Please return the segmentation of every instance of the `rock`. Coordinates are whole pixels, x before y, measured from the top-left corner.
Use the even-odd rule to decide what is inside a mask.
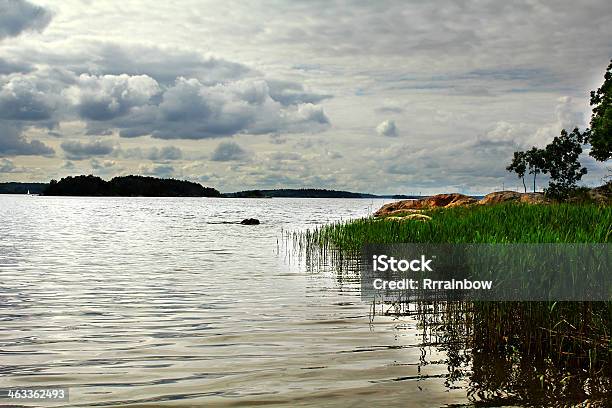
[[[478,203],[482,205],[495,204],[512,201],[519,201],[522,194],[518,192],[512,191],[500,191],[494,192],[488,194],[482,199]]]
[[[548,198],[542,193],[522,193],[520,200],[521,203],[532,204],[550,204],[552,201]]]
[[[426,215],[417,213],[413,213],[405,216],[399,217],[401,216],[396,216],[386,217],[385,220],[398,221],[400,222],[409,220],[426,221],[431,220],[431,217]]]
[[[589,190],[587,194],[590,199],[599,204],[609,205],[612,204],[612,182],[609,182],[606,184]]]
[[[408,214],[416,214],[420,213],[425,210],[421,209],[400,209],[396,210],[393,210],[388,212],[385,216],[389,217],[392,216],[397,216],[401,218],[402,217]]]
[[[509,202],[517,202],[529,204],[545,204],[550,203],[550,200],[545,197],[543,193],[522,193],[514,191],[500,191],[498,192],[494,192],[487,195],[477,203],[483,205],[499,204]]]
[[[260,223],[261,222],[257,219],[253,218],[248,218],[241,221],[240,224],[245,225],[259,225]]]
[[[391,203],[385,205],[375,212],[374,216],[378,217],[382,216],[386,216],[403,212],[412,212],[416,210],[421,210],[433,208],[450,207],[461,205],[467,205],[474,204],[478,201],[472,197],[457,193],[452,193],[450,194],[440,194],[417,200],[404,200]]]
[[[497,204],[509,202],[517,202],[529,204],[549,204],[553,202],[541,193],[523,193],[512,191],[500,191],[488,194],[482,200],[477,200],[472,197],[457,193],[445,194],[440,194],[417,200],[405,200],[393,202],[382,206],[379,210],[374,213],[374,217],[392,217],[403,220],[407,217],[400,216],[409,213],[413,213],[409,215],[416,215],[423,210],[435,208],[450,208],[460,206],[467,206],[476,204],[485,205]],[[612,186],[607,185],[592,190],[588,193],[597,197],[597,202],[609,202],[612,190]]]

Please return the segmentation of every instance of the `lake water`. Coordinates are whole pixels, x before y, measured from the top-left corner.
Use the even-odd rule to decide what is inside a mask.
[[[450,384],[447,354],[436,347],[423,345],[417,322],[408,317],[397,320],[378,316],[370,322],[370,305],[360,301],[358,282],[339,280],[333,270],[307,271],[286,245],[282,232],[304,230],[324,223],[368,215],[383,204],[383,200],[316,199],[105,198],[13,196],[0,196],[0,388],[32,386],[69,386],[71,400],[55,406],[243,406],[266,405],[289,406],[374,406],[446,407],[468,404],[467,392],[461,381]],[[249,216],[263,221],[258,227],[233,224]]]

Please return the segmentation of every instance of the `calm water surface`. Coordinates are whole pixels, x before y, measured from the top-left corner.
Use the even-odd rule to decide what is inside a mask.
[[[399,406],[432,407],[455,406],[467,403],[465,388],[447,385],[448,368],[445,354],[434,347],[423,346],[417,322],[407,317],[400,320],[377,316],[371,324],[368,305],[360,300],[357,283],[340,282],[332,271],[308,272],[283,243],[283,231],[297,231],[332,221],[366,216],[385,202],[381,200],[318,199],[107,198],[0,196],[0,387],[37,386],[69,386],[70,400],[56,406],[242,406],[265,405],[294,406]],[[233,223],[248,217],[260,218],[262,226],[244,226]]]

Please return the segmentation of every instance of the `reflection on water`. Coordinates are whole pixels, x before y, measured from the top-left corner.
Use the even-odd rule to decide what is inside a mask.
[[[446,389],[465,389],[469,400],[480,406],[572,406],[605,407],[612,406],[612,368],[609,364],[610,358],[609,330],[612,326],[611,304],[607,302],[486,302],[460,301],[446,293],[447,300],[408,302],[404,296],[393,300],[378,297],[372,301],[371,314],[373,321],[382,318],[394,317],[398,320],[412,317],[417,320],[422,349],[431,347],[444,354],[448,373],[444,376]],[[317,241],[307,234],[293,234],[293,239],[312,270],[325,269],[325,265],[333,265],[339,284],[358,281],[362,261],[360,252],[339,251],[329,247],[318,246]],[[546,319],[553,319],[555,331],[548,328],[549,323]],[[432,362],[425,359],[420,359],[421,368]],[[607,327],[608,331],[601,337],[599,332]]]
[[[0,196],[0,387],[59,385],[70,387],[70,406],[245,406],[274,404],[282,406],[370,406],[374,405],[432,407],[469,405],[466,350],[462,343],[424,341],[422,328],[417,317],[369,316],[371,306],[360,301],[358,283],[326,266],[308,270],[294,252],[285,250],[282,231],[299,230],[343,218],[364,216],[381,205],[382,201],[361,200],[301,199],[103,198]],[[262,226],[244,226],[232,223],[248,217],[260,218]]]

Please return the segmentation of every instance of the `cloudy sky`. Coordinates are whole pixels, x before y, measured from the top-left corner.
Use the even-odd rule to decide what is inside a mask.
[[[44,181],[69,175],[92,173],[107,178],[117,175],[140,174],[191,179],[227,192],[244,189],[317,187],[381,193],[485,192],[521,184],[504,170],[515,149],[544,145],[564,127],[586,126],[589,118],[588,92],[600,85],[612,53],[612,6],[609,1],[395,1],[183,1],[179,2],[0,0],[0,181]],[[586,183],[599,184],[607,169],[587,157],[582,161],[590,170]]]

